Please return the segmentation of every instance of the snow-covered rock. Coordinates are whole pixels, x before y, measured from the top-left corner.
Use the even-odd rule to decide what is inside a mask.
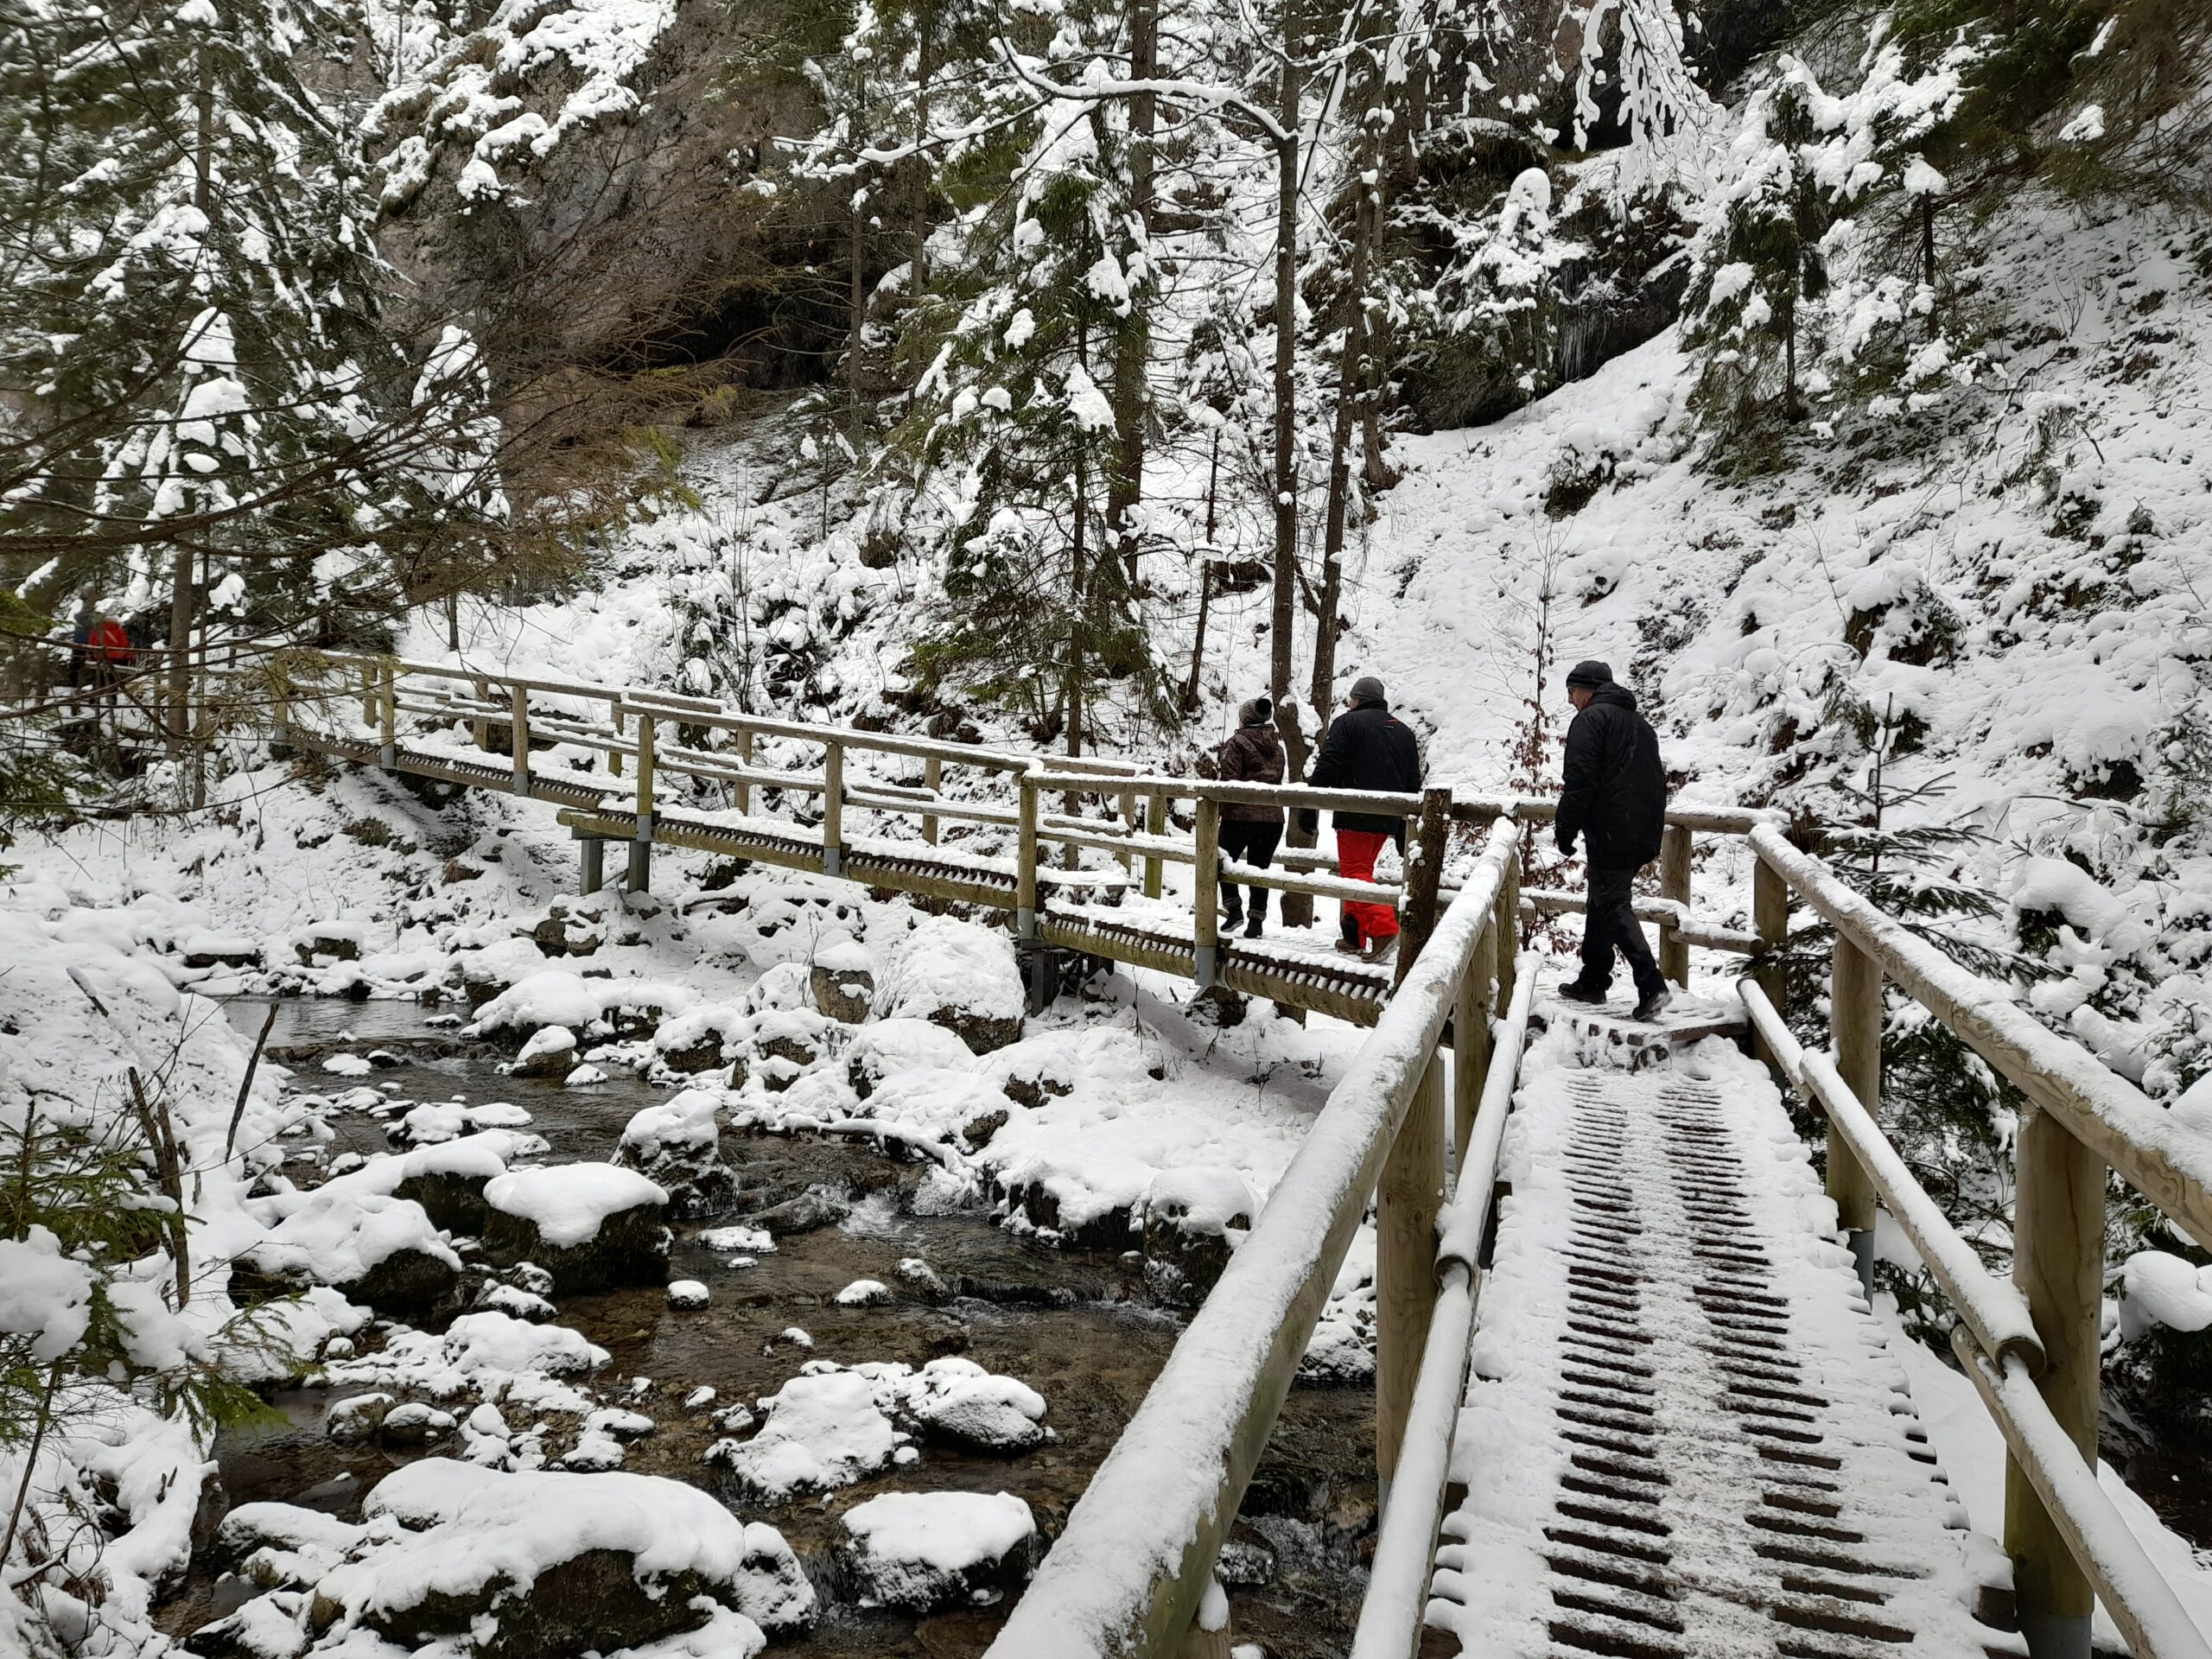
[[[1171,1305],[1194,1306],[1204,1300],[1225,1268],[1236,1242],[1251,1227],[1257,1207],[1247,1183],[1237,1171],[1222,1167],[1189,1166],[1163,1171],[1154,1178],[1144,1198],[1143,1248],[1145,1282],[1154,1296]]]
[[[847,1077],[855,1095],[866,1101],[891,1077],[916,1072],[945,1072],[965,1077],[976,1066],[976,1058],[961,1038],[944,1026],[922,1019],[902,1017],[875,1021],[857,1031],[845,1052]]]
[[[688,1089],[657,1105],[643,1109],[631,1118],[618,1143],[614,1163],[637,1170],[668,1192],[670,1215],[680,1219],[692,1219],[724,1211],[735,1200],[738,1190],[737,1173],[721,1158],[716,1115],[721,1098],[714,1090]]]
[[[863,945],[848,938],[817,950],[809,967],[809,988],[815,1006],[823,1015],[846,1024],[857,1025],[867,1020],[870,1012],[876,984],[872,959]]]
[[[709,1306],[712,1295],[708,1286],[700,1281],[688,1279],[671,1281],[666,1288],[667,1301],[671,1307],[682,1310],[694,1310]]]
[[[741,1522],[701,1490],[662,1478],[611,1472],[501,1471],[441,1457],[404,1466],[368,1493],[346,1559],[314,1581],[309,1622],[328,1645],[333,1632],[365,1631],[410,1649],[442,1638],[483,1659],[566,1659],[581,1651],[637,1646],[704,1625],[717,1605],[769,1632],[793,1631],[811,1621],[816,1599],[793,1554],[773,1527]]]
[[[511,1074],[518,1077],[552,1079],[565,1077],[574,1067],[578,1046],[575,1033],[565,1025],[549,1025],[539,1027],[526,1039],[512,1065]]]
[[[880,1000],[880,1012],[887,1018],[919,1018],[954,1032],[974,1054],[987,1054],[1020,1040],[1027,1001],[1011,939],[1002,932],[957,918],[934,917],[923,918],[897,946],[894,963]]]
[[[897,1393],[902,1417],[925,1438],[948,1441],[972,1450],[1007,1452],[1022,1451],[1055,1438],[1043,1421],[1048,1407],[1042,1395],[1014,1377],[992,1373],[976,1363],[957,1356],[930,1360]]]
[[[892,1294],[888,1287],[881,1281],[870,1279],[862,1279],[853,1281],[839,1291],[832,1300],[839,1306],[848,1307],[880,1305],[891,1301]]]
[[[636,1171],[608,1163],[580,1162],[508,1173],[487,1182],[483,1194],[489,1211],[483,1241],[489,1257],[502,1266],[528,1261],[549,1271],[563,1291],[587,1290],[627,1283],[659,1283],[665,1278],[669,1236],[660,1219],[669,1198],[664,1190]]]
[[[827,1362],[814,1362],[760,1404],[764,1420],[752,1440],[719,1441],[706,1455],[727,1469],[752,1493],[767,1502],[782,1501],[807,1491],[825,1491],[849,1484],[887,1467],[909,1437],[897,1428],[879,1402],[876,1383],[860,1370],[846,1370]]]
[[[863,1605],[924,1610],[941,1606],[993,1605],[1019,1591],[1035,1563],[1037,1532],[1028,1504],[1013,1495],[944,1491],[882,1493],[855,1506],[841,1517],[847,1563]]]

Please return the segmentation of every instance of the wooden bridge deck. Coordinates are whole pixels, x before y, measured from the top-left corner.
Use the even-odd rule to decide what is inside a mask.
[[[1579,1034],[1573,1058],[1538,1048],[1515,1096],[1491,1276],[1482,1301],[1461,1439],[1465,1496],[1445,1521],[1427,1619],[1483,1659],[1732,1659],[1750,1655],[1829,1659],[2024,1653],[2018,1638],[1979,1623],[1972,1605],[1996,1551],[1979,1554],[1834,1227],[1815,1176],[1764,1068],[1713,1044],[1631,1071],[1620,1051]]]

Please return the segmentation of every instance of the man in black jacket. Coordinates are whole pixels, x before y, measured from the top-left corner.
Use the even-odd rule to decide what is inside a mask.
[[[1358,677],[1351,689],[1347,709],[1332,722],[1306,782],[1317,788],[1414,792],[1421,787],[1421,765],[1417,741],[1412,730],[1390,713],[1382,681],[1370,675]],[[1332,814],[1339,874],[1350,879],[1373,881],[1376,861],[1385,842],[1395,840],[1402,854],[1406,840],[1403,817],[1339,811]],[[1392,906],[1349,901],[1344,903],[1338,950],[1373,959],[1387,955],[1395,944],[1400,926]],[[1300,812],[1301,826],[1311,832],[1318,824],[1318,813],[1309,810]]]
[[[1559,992],[1566,1000],[1603,1004],[1611,982],[1616,948],[1630,967],[1638,998],[1634,1018],[1651,1020],[1668,1005],[1671,996],[1632,912],[1630,891],[1637,871],[1660,854],[1668,789],[1656,732],[1638,713],[1633,694],[1613,682],[1608,664],[1595,660],[1579,663],[1566,679],[1569,697],[1578,711],[1567,734],[1564,778],[1555,824],[1557,846],[1570,855],[1579,836],[1586,844],[1588,899],[1580,976]]]

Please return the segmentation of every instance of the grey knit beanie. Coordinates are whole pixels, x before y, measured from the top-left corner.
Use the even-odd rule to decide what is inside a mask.
[[[1380,702],[1386,700],[1386,693],[1383,683],[1378,677],[1370,674],[1361,676],[1354,681],[1350,691],[1351,699],[1356,702]]]
[[[1240,725],[1247,727],[1268,724],[1272,721],[1273,705],[1270,697],[1262,695],[1240,704],[1238,714]]]
[[[1612,682],[1612,674],[1609,664],[1602,660],[1587,659],[1577,664],[1567,674],[1566,683],[1567,687],[1595,690]]]

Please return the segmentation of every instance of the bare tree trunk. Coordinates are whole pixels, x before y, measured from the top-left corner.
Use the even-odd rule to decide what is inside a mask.
[[[1278,204],[1274,383],[1274,534],[1270,689],[1280,721],[1293,682],[1296,589],[1297,484],[1295,457],[1294,356],[1297,327],[1298,134],[1303,90],[1300,33],[1297,0],[1285,0],[1279,121],[1285,135],[1278,145]],[[1295,719],[1284,734],[1287,743],[1295,730]]]
[[[191,550],[180,548],[174,556],[172,568],[172,602],[168,632],[168,748],[172,754],[182,754],[190,735],[190,645],[194,609],[194,559]],[[194,204],[204,220],[212,217],[214,204],[212,187],[213,152],[215,137],[213,65],[204,49],[199,59]]]
[[[926,245],[931,228],[929,219],[931,171],[928,158],[918,148],[927,143],[930,129],[931,89],[933,72],[934,15],[931,6],[925,3],[917,11],[917,54],[918,64],[915,141],[918,149],[914,160],[915,180],[912,251],[908,286],[909,304],[919,302],[926,283]]]
[[[1133,294],[1130,312],[1116,337],[1113,402],[1117,445],[1116,462],[1108,481],[1107,524],[1129,582],[1137,581],[1140,544],[1135,513],[1142,499],[1146,416],[1148,406],[1147,362],[1150,338]],[[1142,236],[1147,281],[1151,257],[1150,234],[1154,216],[1153,147],[1157,122],[1156,96],[1147,91],[1133,96],[1130,105],[1131,206]],[[1137,81],[1148,80],[1157,71],[1157,0],[1132,0],[1130,20],[1130,77]]]

